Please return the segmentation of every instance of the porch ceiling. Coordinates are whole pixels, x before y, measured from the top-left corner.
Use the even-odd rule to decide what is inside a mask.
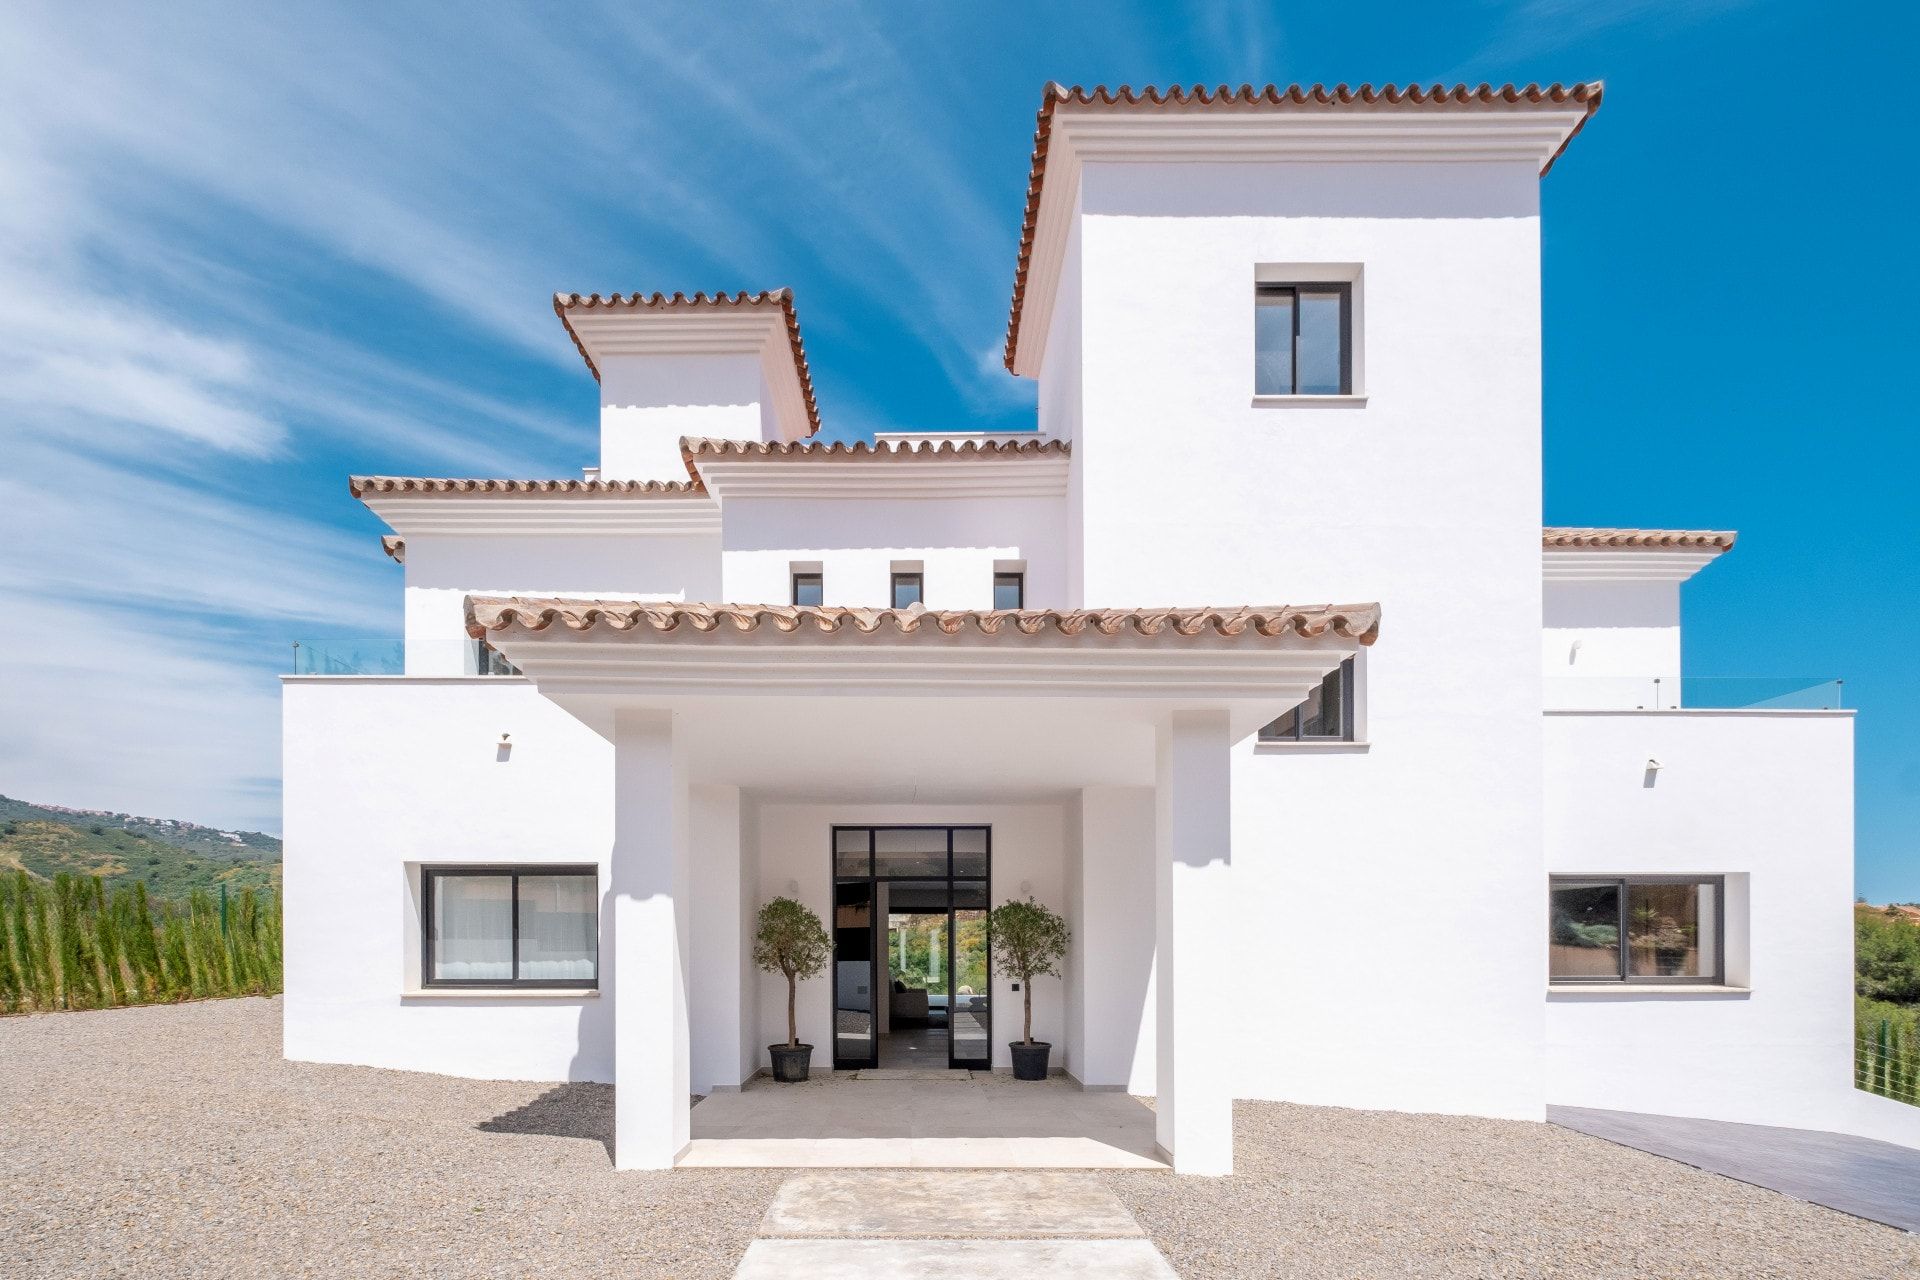
[[[694,777],[766,790],[872,799],[927,800],[1055,792],[1088,785],[1141,785],[1153,781],[1155,726],[1174,710],[1224,709],[1238,738],[1302,702],[1325,675],[1378,633],[1379,609],[1375,605],[1168,610],[948,612],[648,604],[615,601],[468,597],[468,630],[497,647],[553,701],[608,736],[615,711],[652,709],[676,712]]]

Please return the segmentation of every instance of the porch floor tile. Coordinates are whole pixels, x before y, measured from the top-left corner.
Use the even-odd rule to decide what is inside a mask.
[[[1034,1277],[1061,1277],[1106,1280],[1176,1280],[1176,1274],[1148,1240],[754,1240],[736,1274],[736,1280],[787,1280],[798,1275],[817,1280],[864,1280],[871,1277],[915,1276],[929,1280],[1030,1280]]]

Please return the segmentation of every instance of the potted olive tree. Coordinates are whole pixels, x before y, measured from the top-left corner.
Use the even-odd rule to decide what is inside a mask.
[[[787,981],[787,1042],[769,1046],[773,1078],[783,1084],[807,1081],[813,1045],[800,1043],[797,1038],[796,1001],[798,980],[818,976],[831,958],[832,943],[818,916],[800,902],[781,896],[763,905],[758,915],[753,954],[754,963],[763,971],[783,973]]]
[[[1070,932],[1064,918],[1030,898],[1008,901],[989,913],[989,928],[994,966],[1004,976],[1018,980],[1022,985],[1024,1006],[1023,1037],[1009,1045],[1016,1080],[1043,1080],[1048,1072],[1050,1043],[1032,1039],[1032,980],[1038,976],[1060,976],[1059,963],[1068,949]]]

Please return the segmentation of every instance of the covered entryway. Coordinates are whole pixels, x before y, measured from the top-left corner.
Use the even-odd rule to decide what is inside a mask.
[[[990,902],[1021,894],[1024,880],[1062,885],[1060,908],[1083,911],[1067,970],[1057,1063],[1084,1085],[1153,1093],[1153,1146],[1181,1173],[1231,1172],[1233,1034],[1238,1018],[1221,977],[1232,965],[1230,748],[1295,705],[1378,631],[1375,605],[1167,610],[946,612],[468,597],[469,631],[492,642],[553,701],[613,742],[613,853],[601,928],[602,998],[615,1000],[616,1165],[664,1169],[695,1155],[690,1093],[742,1092],[702,1120],[718,1124],[728,1111],[771,1127],[792,1105],[767,1094],[762,1115],[748,1105],[771,1028],[759,1015],[762,980],[748,965],[753,910],[771,896],[800,897],[825,919],[838,913],[820,870],[833,827],[991,826],[995,837]],[[948,1095],[974,1104],[907,1101],[907,1133],[882,1136],[911,1144],[941,1136],[912,1130],[960,1107],[958,1140],[1074,1139],[1086,1133],[972,1133],[992,1118],[972,1095]],[[834,1035],[828,984],[814,984],[800,1030],[825,1076]],[[1002,820],[949,812],[970,806],[1033,818],[1026,874],[1011,872]],[[861,1095],[835,1094],[849,1102],[803,1120],[854,1129],[868,1117]],[[1101,1066],[1115,1027],[1138,1034],[1118,1049],[1136,1071]],[[996,984],[985,1011],[1007,1010],[1013,992]],[[1004,1029],[987,1046],[996,1066],[1006,1054]],[[1084,1107],[1121,1106],[1088,1092]],[[1139,854],[1108,867],[1112,848]]]

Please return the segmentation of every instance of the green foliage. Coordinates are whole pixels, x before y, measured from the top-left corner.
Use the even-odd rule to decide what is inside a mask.
[[[95,1008],[213,996],[278,993],[282,986],[281,908],[277,896],[243,888],[223,920],[217,896],[200,890],[183,902],[152,902],[140,880],[110,888],[107,878],[58,873],[49,883],[20,870],[0,881],[0,1013]]]
[[[1863,998],[1900,1004],[1920,1004],[1920,922],[1895,908],[1862,907],[1856,907],[1856,992]]]
[[[1856,1000],[1856,1085],[1863,1090],[1905,1102],[1920,1104],[1920,1007],[1860,999]]]
[[[761,970],[785,974],[788,985],[788,1046],[798,1045],[796,1010],[797,980],[816,976],[824,970],[832,955],[832,942],[818,916],[804,905],[790,898],[779,897],[765,904],[758,914],[752,960]]]
[[[1024,1000],[1023,1041],[1032,1044],[1032,979],[1036,976],[1060,976],[1059,963],[1067,953],[1071,932],[1064,918],[1030,897],[1025,900],[1011,900],[992,910],[988,920],[994,966],[999,972],[1022,983]]]

